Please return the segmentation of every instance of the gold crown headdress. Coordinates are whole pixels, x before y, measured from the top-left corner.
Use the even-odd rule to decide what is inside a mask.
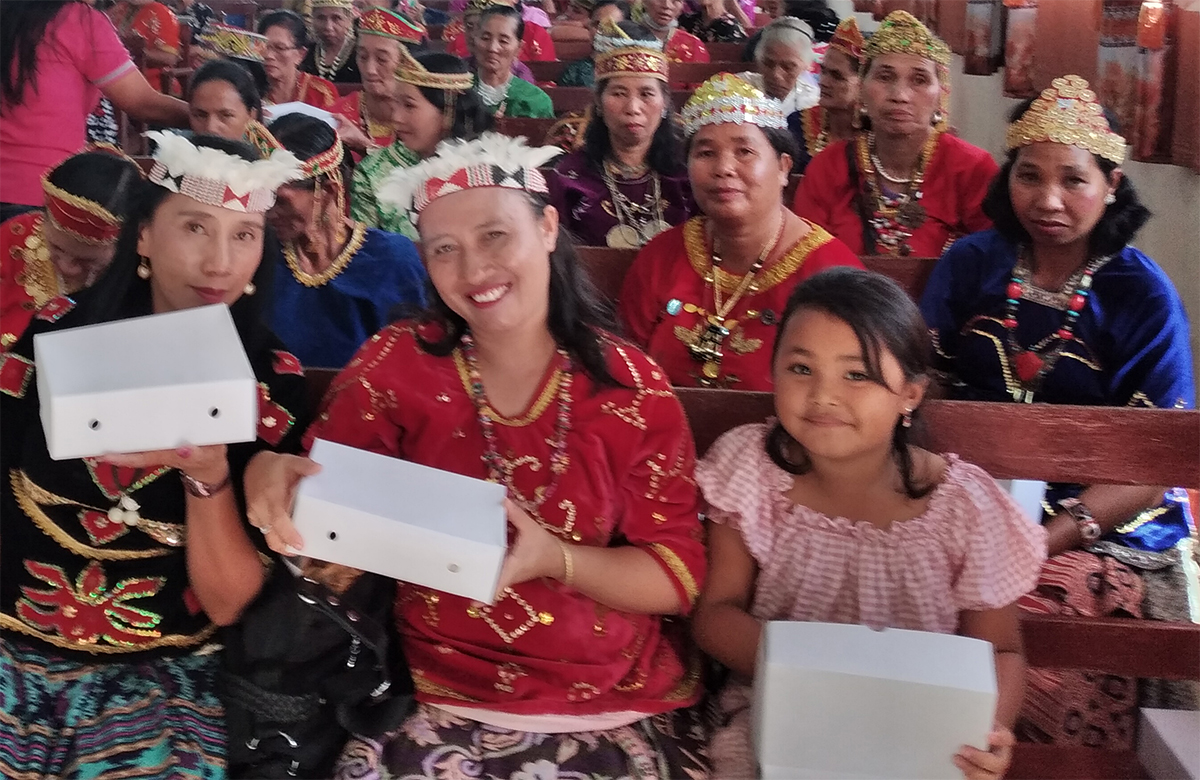
[[[695,91],[682,110],[682,121],[686,134],[692,135],[705,125],[730,123],[741,124],[754,124],[763,128],[785,129],[787,125],[781,102],[769,96],[741,78],[729,73],[720,73],[708,79]]]
[[[829,48],[838,50],[850,57],[856,62],[861,62],[863,58],[865,40],[860,30],[855,17],[851,14],[841,21],[837,26],[832,37],[829,42]]]
[[[416,86],[462,93],[471,89],[474,84],[474,77],[470,72],[448,73],[433,73],[428,70],[406,49],[402,49],[399,62],[394,73],[395,78],[399,81]]]
[[[222,23],[210,22],[196,39],[196,43],[202,48],[223,56],[245,59],[262,63],[268,48],[266,36]]]
[[[367,11],[359,18],[358,27],[359,34],[372,35],[399,41],[403,43],[418,45],[422,43],[428,35],[425,26],[418,22],[414,22],[398,12],[383,8],[374,7]]]
[[[668,61],[663,52],[663,43],[658,40],[633,40],[618,26],[610,20],[602,25],[593,40],[595,82],[599,82],[607,78],[627,76],[655,78],[664,82],[668,82]]]
[[[863,46],[860,74],[865,79],[874,58],[887,54],[909,54],[933,61],[940,89],[939,107],[941,119],[937,124],[938,129],[943,130],[949,126],[950,82],[949,65],[951,61],[951,49],[913,15],[905,11],[898,10],[887,15],[876,31],[868,38]]]
[[[410,222],[415,225],[420,212],[438,198],[472,188],[495,187],[525,191],[545,195],[549,190],[547,182],[539,168],[563,151],[556,147],[529,147],[523,137],[514,138],[487,131],[472,141],[452,139],[441,142],[434,155],[412,167],[397,169],[386,178],[377,193],[377,198],[408,215]]]
[[[1086,80],[1076,75],[1068,75],[1054,79],[1049,87],[1041,92],[1022,116],[1008,127],[1006,134],[1006,149],[1011,151],[1037,142],[1052,142],[1078,147],[1118,164],[1123,163],[1126,155],[1126,139],[1113,131],[1104,115],[1102,106]]]
[[[498,6],[515,7],[517,0],[469,0],[469,1],[463,13],[464,16],[481,14],[486,9],[493,6]]]
[[[354,8],[352,0],[311,0],[310,5],[311,9],[324,8],[336,8],[349,10],[353,13]]]

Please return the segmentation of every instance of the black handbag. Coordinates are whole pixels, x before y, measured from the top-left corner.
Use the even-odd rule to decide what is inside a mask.
[[[395,635],[393,613],[395,581],[373,574],[363,574],[340,596],[314,580],[293,573],[285,563],[275,565],[260,595],[236,625],[225,630],[225,650],[219,688],[225,706],[228,740],[228,773],[231,778],[330,777],[335,762],[350,735],[379,736],[398,727],[413,709],[413,685]]]

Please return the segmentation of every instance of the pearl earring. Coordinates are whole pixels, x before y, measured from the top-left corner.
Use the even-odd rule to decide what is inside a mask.
[[[1113,205],[1116,201],[1116,194],[1111,192],[1105,195],[1104,202],[1107,205]]]
[[[139,278],[146,280],[150,279],[152,275],[152,271],[147,258],[143,256],[140,256],[140,260],[136,271]]]
[[[243,289],[243,294],[246,296],[251,296],[255,294],[257,288],[253,282],[248,282]]]

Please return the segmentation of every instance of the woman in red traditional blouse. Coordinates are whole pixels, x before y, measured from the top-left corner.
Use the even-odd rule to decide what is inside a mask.
[[[122,36],[136,35],[145,42],[143,72],[147,80],[155,89],[163,91],[162,69],[176,66],[180,57],[180,38],[179,23],[174,13],[164,4],[150,0],[122,0],[108,12]]]
[[[780,102],[735,76],[721,73],[704,83],[683,108],[683,121],[689,137],[688,173],[694,197],[703,214],[657,236],[641,250],[625,278],[619,309],[626,332],[662,366],[673,384],[771,391],[771,352],[779,316],[793,287],[809,276],[834,265],[862,266],[854,253],[820,227],[789,212],[780,202],[796,147],[787,129]]]
[[[44,178],[45,208],[19,215],[0,224],[0,352],[6,351],[18,341],[37,309],[59,295],[71,295],[91,285],[113,260],[118,235],[129,209],[131,196],[142,175],[137,163],[111,147],[85,150],[53,168]]]
[[[864,47],[865,73],[861,83],[859,118],[863,130],[852,139],[830,144],[809,163],[795,197],[795,213],[825,227],[858,254],[886,254],[938,258],[951,242],[967,234],[992,227],[982,208],[982,200],[999,167],[987,152],[947,133],[950,49],[907,11],[890,13]]]
[[[301,71],[299,67],[312,43],[302,18],[293,12],[285,10],[278,10],[269,13],[260,20],[258,30],[267,40],[263,63],[269,87],[262,97],[265,105],[300,101],[322,109],[331,110],[338,99],[338,94],[334,85],[325,78]]]
[[[631,18],[651,30],[664,44],[664,52],[669,61],[683,63],[692,62],[705,63],[710,61],[709,52],[700,38],[680,28],[678,20],[684,6],[683,0],[641,0],[633,6]]]
[[[413,211],[435,295],[432,309],[420,320],[397,322],[372,338],[335,380],[310,435],[508,486],[508,519],[514,531],[493,606],[401,581],[395,615],[420,705],[399,729],[381,738],[352,740],[342,758],[341,777],[408,776],[413,773],[448,774],[465,760],[474,763],[481,777],[512,777],[532,763],[565,777],[621,776],[640,766],[642,776],[705,777],[698,707],[700,668],[671,616],[689,612],[706,569],[693,473],[694,447],[683,411],[663,372],[639,350],[615,337],[577,263],[538,169],[558,150],[525,148],[523,141],[488,133],[476,141],[441,147],[437,155],[391,179],[381,192],[396,208]],[[246,478],[249,514],[275,550],[303,547],[287,514],[292,488],[315,467],[301,458],[263,457]]]

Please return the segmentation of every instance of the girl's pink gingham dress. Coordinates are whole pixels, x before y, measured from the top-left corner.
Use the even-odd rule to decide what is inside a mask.
[[[758,619],[850,623],[947,633],[956,632],[959,612],[1004,607],[1034,588],[1047,548],[1045,529],[1031,521],[985,471],[948,453],[948,468],[923,514],[882,530],[869,523],[827,516],[790,502],[785,493],[791,488],[793,477],[773,463],[765,451],[766,424],[739,426],[721,437],[697,466],[696,478],[709,507],[709,519],[738,529],[759,569],[750,613]],[[750,685],[730,680],[719,697],[723,726],[714,734],[711,749],[715,778],[731,780],[756,776],[749,726]]]

